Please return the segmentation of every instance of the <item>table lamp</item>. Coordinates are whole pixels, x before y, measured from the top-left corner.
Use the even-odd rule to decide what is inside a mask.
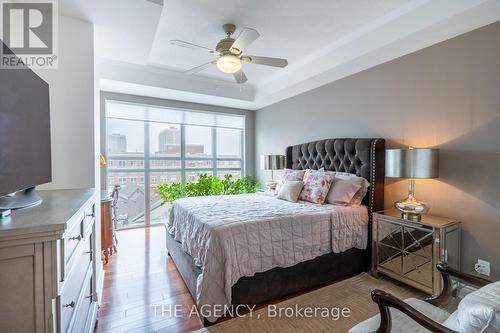
[[[261,161],[260,166],[262,170],[271,170],[271,179],[265,183],[266,187],[271,191],[276,189],[277,183],[274,179],[274,173],[273,175],[274,170],[279,170],[284,169],[285,159],[285,155],[261,155]]]
[[[396,201],[393,206],[401,212],[403,219],[420,221],[421,214],[426,212],[430,209],[425,202],[421,202],[415,198],[415,179],[422,179],[437,178],[439,169],[439,149],[425,148],[410,148],[408,149],[390,149],[386,150],[386,165],[385,176],[393,178],[405,178],[409,179],[409,190],[408,197],[401,201]]]

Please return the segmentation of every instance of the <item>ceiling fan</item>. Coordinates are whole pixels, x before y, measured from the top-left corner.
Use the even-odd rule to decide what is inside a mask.
[[[195,74],[215,64],[218,69],[224,73],[233,74],[236,82],[240,84],[246,82],[247,78],[242,69],[242,62],[283,68],[287,66],[288,62],[286,59],[267,57],[247,55],[242,54],[245,49],[261,35],[253,28],[244,28],[236,39],[231,37],[237,27],[233,24],[224,24],[223,29],[227,36],[219,41],[214,50],[203,46],[180,40],[171,40],[170,43],[177,46],[201,50],[215,55],[216,59],[212,61],[193,68],[183,73],[188,74]]]

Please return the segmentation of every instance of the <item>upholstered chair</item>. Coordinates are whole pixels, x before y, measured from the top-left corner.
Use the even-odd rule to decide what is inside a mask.
[[[403,301],[381,290],[372,290],[372,300],[377,303],[380,313],[358,324],[349,331],[349,333],[366,333],[370,332],[383,333],[407,332],[418,333],[430,332],[443,333],[487,333],[500,332],[500,282],[492,282],[483,278],[459,272],[442,263],[438,263],[437,268],[441,273],[443,281],[443,290],[439,296],[422,300],[411,298]],[[463,297],[455,311],[451,313],[443,309],[449,303],[456,291],[457,282],[464,283],[469,286],[480,288]]]

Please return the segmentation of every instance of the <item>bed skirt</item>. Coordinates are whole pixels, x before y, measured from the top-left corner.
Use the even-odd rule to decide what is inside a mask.
[[[241,304],[254,305],[302,290],[356,275],[370,269],[370,262],[369,251],[354,248],[341,253],[329,253],[287,268],[277,267],[264,272],[258,273],[251,277],[242,277],[232,288],[232,304],[237,305]],[[197,278],[201,273],[200,267],[196,266],[192,257],[181,248],[181,244],[166,231],[166,247],[176,266],[194,299],[196,300],[196,292]]]

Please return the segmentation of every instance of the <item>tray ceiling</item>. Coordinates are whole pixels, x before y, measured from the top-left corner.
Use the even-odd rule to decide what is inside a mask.
[[[148,85],[154,97],[175,98],[177,90],[185,99],[188,94],[191,101],[252,109],[259,108],[433,44],[500,19],[500,2],[496,0],[464,0],[442,1],[418,0],[317,0],[313,1],[293,0],[165,0],[162,7],[161,1],[131,0],[66,0],[59,3],[62,14],[96,23],[96,50],[102,69],[103,88],[132,94],[137,87],[141,94],[148,94]],[[236,36],[242,27],[252,27],[262,35],[244,52],[248,54],[287,58],[290,65],[284,69],[248,64],[243,65],[249,81],[243,85],[235,84],[231,75],[221,73],[214,67],[195,75],[186,75],[181,72],[214,59],[212,55],[171,45],[170,39],[179,39],[213,48],[224,35],[221,26],[225,23],[234,23],[237,27]]]

